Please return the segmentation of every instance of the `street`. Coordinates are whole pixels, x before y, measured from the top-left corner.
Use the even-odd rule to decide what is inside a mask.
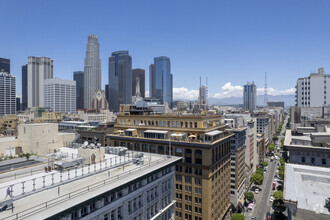
[[[267,171],[265,175],[264,173],[264,179],[263,184],[260,186],[261,190],[258,194],[254,193],[256,202],[255,206],[252,212],[246,214],[246,219],[251,219],[252,217],[256,217],[256,220],[259,220],[266,219],[266,216],[267,212],[268,212],[273,215],[272,204],[273,203],[269,201],[270,197],[276,190],[272,190],[272,186],[274,179],[276,168],[276,164],[280,161],[278,160],[270,161],[268,157],[264,160],[268,162]],[[280,147],[281,145],[281,141],[284,137],[287,123],[288,121],[288,115],[285,119],[279,136],[276,145]]]

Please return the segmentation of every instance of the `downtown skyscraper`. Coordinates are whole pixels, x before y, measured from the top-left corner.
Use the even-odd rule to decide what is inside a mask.
[[[13,75],[2,71],[4,69],[0,70],[0,116],[3,116],[9,114],[16,114],[16,76]]]
[[[257,99],[257,90],[255,85],[253,81],[251,82],[247,82],[246,86],[245,84],[244,87],[243,93],[244,91],[243,98],[243,102],[244,108],[245,110],[249,110],[251,112],[256,109]]]
[[[88,40],[86,52],[86,56],[84,62],[84,108],[89,109],[93,106],[91,104],[95,91],[102,89],[101,88],[101,61],[99,57],[99,46],[98,39],[97,35],[91,34],[93,35],[88,35]]]
[[[171,109],[172,105],[173,97],[173,76],[171,73],[170,57],[162,56],[160,57],[155,57],[154,60],[154,65],[150,65],[149,69],[150,73],[150,79],[149,77],[150,83],[150,97],[155,99],[159,99],[161,104],[167,103]]]
[[[111,57],[109,57],[109,109],[115,111],[119,111],[120,104],[131,104],[132,100],[132,57],[130,56],[128,51],[117,51],[113,52]]]
[[[73,74],[73,79],[76,83],[76,108],[79,109],[84,109],[84,72],[82,71],[75,71]]]
[[[54,61],[49,58],[45,57],[38,57],[30,56],[29,58],[28,56],[27,73],[27,106],[28,108],[37,107],[44,107],[44,80],[47,79],[53,78],[53,62]],[[24,81],[24,67],[22,67],[22,71],[23,79]],[[24,88],[22,88],[24,93]]]

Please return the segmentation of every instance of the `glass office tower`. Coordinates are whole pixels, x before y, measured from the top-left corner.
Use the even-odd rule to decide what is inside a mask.
[[[171,73],[170,57],[162,56],[160,57],[156,57],[154,58],[154,62],[153,71],[149,74],[151,75],[150,79],[151,97],[155,99],[159,99],[161,104],[163,104],[168,103],[168,104],[170,108],[172,107],[173,95],[173,76]]]
[[[113,111],[119,111],[120,104],[131,104],[132,100],[132,59],[128,51],[117,51],[113,52],[111,57],[109,57],[109,109]]]

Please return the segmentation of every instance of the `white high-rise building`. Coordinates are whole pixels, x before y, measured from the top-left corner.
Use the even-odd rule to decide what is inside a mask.
[[[328,106],[330,103],[330,75],[324,75],[324,70],[323,68],[319,68],[317,73],[313,73],[308,77],[300,78],[297,80],[296,91],[296,106],[301,107],[317,107]]]
[[[53,78],[53,62],[54,61],[49,58],[45,57],[36,57],[30,56],[29,58],[28,56],[27,76],[27,80],[28,80],[27,84],[28,102],[28,108],[35,107],[44,107],[44,80],[47,79]]]
[[[58,112],[71,113],[76,111],[76,81],[70,80],[65,80],[56,78],[54,79],[48,79],[44,81],[44,101],[45,107],[50,109],[50,110],[54,112]]]
[[[6,72],[0,72],[0,116],[3,116],[9,114],[16,114],[16,76],[8,73]]]
[[[248,84],[244,85],[244,89],[243,100],[244,108],[245,110],[249,110],[251,112],[256,109],[257,101],[257,90],[255,85],[254,82],[247,82],[247,83]]]
[[[101,61],[99,57],[99,46],[98,39],[97,35],[92,34],[88,36],[88,40],[85,60],[84,61],[84,108],[89,109],[91,109],[92,105],[92,100],[94,95],[97,90],[101,90]]]

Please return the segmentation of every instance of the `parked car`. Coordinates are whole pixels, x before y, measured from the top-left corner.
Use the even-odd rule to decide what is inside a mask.
[[[255,193],[258,194],[259,193],[259,189],[255,189]]]
[[[256,220],[256,217],[253,216],[251,219],[252,220]]]
[[[271,215],[268,211],[266,215],[266,220],[271,220]]]
[[[273,183],[272,188],[272,190],[276,190],[276,183]]]
[[[272,202],[274,201],[274,198],[275,197],[271,196],[269,201]]]

